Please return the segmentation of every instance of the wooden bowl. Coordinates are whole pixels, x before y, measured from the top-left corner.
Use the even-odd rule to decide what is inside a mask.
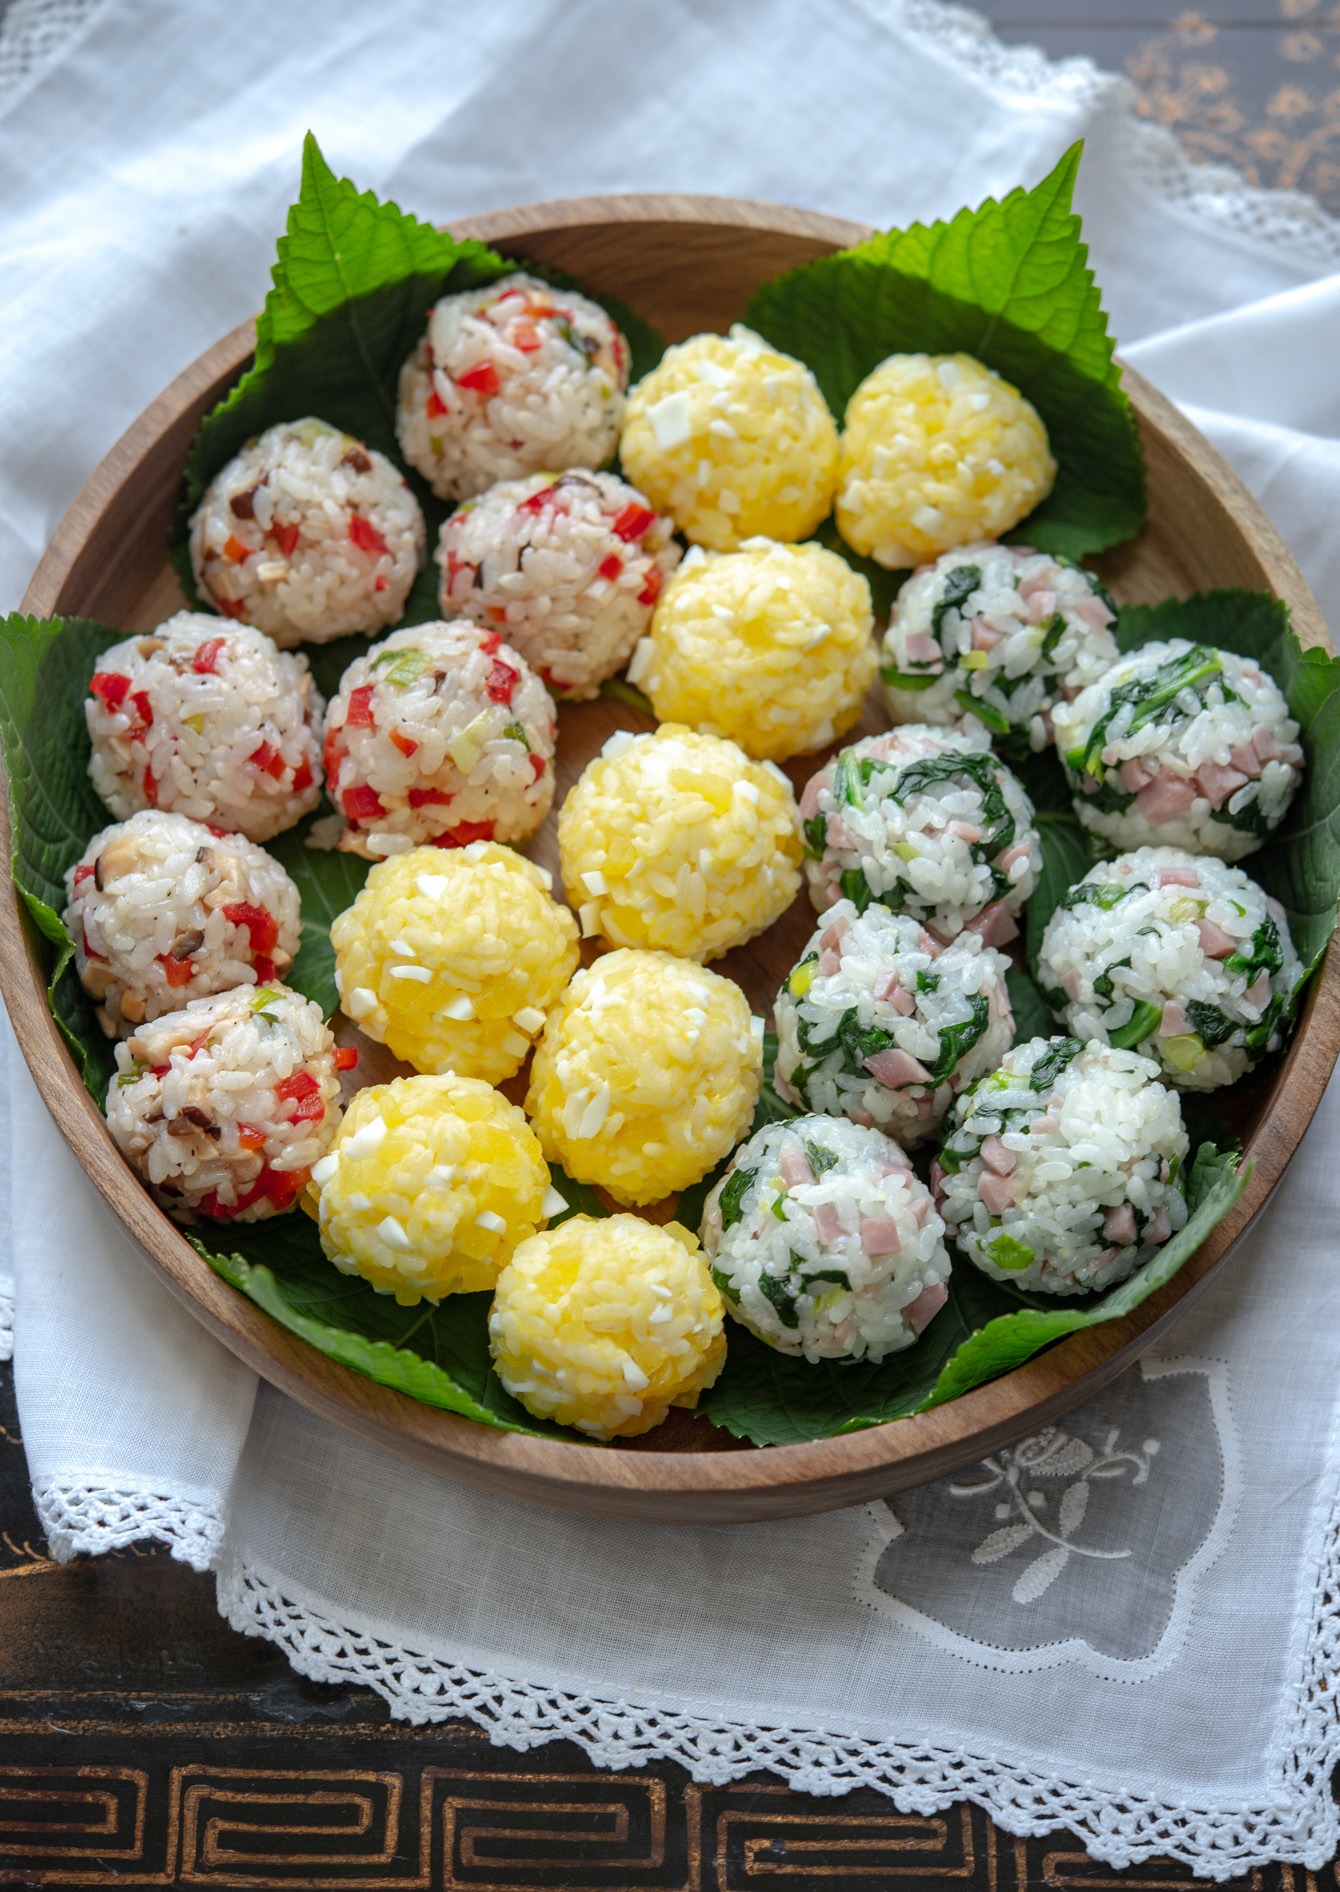
[[[210,1271],[121,1161],[48,1013],[33,948],[9,884],[0,907],[0,982],[21,1046],[48,1107],[95,1183],[170,1288],[226,1346],[288,1394],[364,1438],[467,1483],[565,1510],[666,1522],[738,1521],[818,1512],[899,1490],[954,1471],[1057,1418],[1112,1378],[1177,1317],[1226,1258],[1282,1175],[1319,1100],[1340,1044],[1340,956],[1328,952],[1287,1055],[1270,1063],[1243,1094],[1245,1151],[1255,1170],[1241,1200],[1173,1280],[1129,1317],[1075,1335],[1006,1376],[930,1413],[816,1443],[753,1449],[685,1415],[631,1445],[600,1448],[505,1433],[411,1401],[336,1364],[279,1326]],[[508,252],[568,271],[593,293],[622,296],[673,340],[739,318],[754,288],[778,273],[868,235],[855,224],[784,208],[725,199],[631,196],[574,200],[493,213],[458,227]],[[31,614],[82,613],[128,629],[148,629],[183,603],[165,548],[187,450],[200,420],[245,368],[255,337],[250,322],[234,330],[174,381],[105,457],[61,524],[23,602]],[[1267,589],[1286,600],[1303,645],[1329,647],[1320,614],[1276,532],[1230,469],[1161,395],[1126,371],[1149,471],[1149,523],[1139,539],[1102,563],[1120,597],[1143,602],[1217,585]],[[813,922],[803,895],[787,920],[722,964],[764,1012]],[[627,714],[607,702],[562,711],[559,798],[601,740]],[[553,866],[552,825],[531,851]],[[794,769],[801,782],[822,758],[808,758]]]

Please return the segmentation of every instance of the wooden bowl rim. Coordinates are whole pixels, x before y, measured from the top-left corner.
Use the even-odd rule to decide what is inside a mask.
[[[1277,1184],[1315,1111],[1340,1047],[1340,956],[1328,948],[1280,1074],[1290,1102],[1259,1123],[1245,1154],[1256,1164],[1241,1199],[1172,1280],[1130,1315],[1068,1337],[1002,1377],[931,1411],[848,1434],[795,1444],[710,1452],[598,1447],[506,1432],[412,1400],[328,1359],[221,1280],[152,1201],[116,1150],[57,1030],[11,876],[7,782],[0,768],[0,840],[6,865],[0,915],[0,986],[23,1053],[45,1105],[92,1180],[169,1288],[221,1342],[272,1384],[360,1437],[471,1484],[568,1510],[671,1521],[729,1521],[815,1512],[936,1478],[1059,1416],[1104,1385],[1177,1318],[1230,1254]],[[726,197],[626,194],[557,200],[499,210],[453,224],[451,230],[508,248],[552,232],[621,224],[686,223],[801,237],[839,249],[871,234],[859,223],[785,206]],[[220,380],[234,380],[254,347],[255,321],[239,324],[181,372],[110,449],[68,509],[33,576],[20,609],[35,615],[51,615],[66,576],[101,512],[134,473],[170,422]],[[1288,601],[1302,645],[1332,649],[1324,622],[1280,536],[1234,472],[1162,394],[1126,367],[1126,389],[1145,422],[1191,460],[1251,545],[1276,594]]]

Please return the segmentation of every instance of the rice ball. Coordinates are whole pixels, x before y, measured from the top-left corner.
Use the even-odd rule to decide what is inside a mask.
[[[1172,845],[1234,861],[1256,850],[1283,818],[1301,778],[1304,761],[1296,724],[1276,683],[1253,659],[1179,639],[1148,643],[1119,661],[1069,703],[1057,704],[1053,714],[1055,739],[1083,824],[1119,850],[1154,844]]]
[[[1118,660],[1118,650],[1110,628],[1117,613],[1098,579],[1070,562],[1027,548],[979,542],[942,555],[932,566],[920,568],[900,591],[885,638],[883,676],[890,715],[895,722],[952,723],[964,712],[978,717],[1006,754],[1043,750],[1052,739],[1051,709],[1059,698],[1071,698]]]
[[[217,617],[180,611],[149,634],[133,636],[104,650],[88,687],[85,715],[92,746],[88,775],[112,815],[124,820],[142,808],[157,807],[264,842],[293,825],[314,808],[321,797],[320,727],[323,705],[302,655],[279,651],[266,634],[244,624],[221,626]]]
[[[599,1184],[620,1204],[635,1205],[656,1201],[699,1180],[745,1134],[761,1088],[763,1020],[751,1017],[744,995],[733,982],[687,961],[654,952],[620,950],[605,955],[574,977],[550,1015],[532,1065],[526,1108],[548,1157],[578,1181]]]
[[[407,1077],[358,1091],[328,1152],[314,1167],[306,1198],[317,1218],[323,1251],[342,1273],[359,1276],[404,1306],[489,1289],[517,1245],[532,1236],[559,1201],[538,1143],[521,1111],[486,1083],[458,1074]]]
[[[1036,1038],[1012,1048],[997,1070],[959,1098],[931,1182],[951,1239],[989,1277],[1034,1292],[1062,1294],[1099,1290],[1124,1279],[1187,1222],[1183,1180],[1189,1147],[1177,1095],[1157,1081],[1158,1066],[1131,1051],[1067,1038]]]
[[[107,1127],[115,1143],[164,1208],[178,1220],[260,1221],[292,1209],[341,1122],[339,1071],[353,1066],[357,1053],[336,1047],[318,1005],[277,984],[243,987],[193,1001],[142,1026],[115,1047],[117,1070],[110,1082],[105,1105]]]
[[[601,1218],[576,1215],[520,1244],[499,1277],[489,1321],[490,1348],[501,1382],[535,1417],[571,1426],[601,1440],[643,1434],[663,1422],[672,1406],[690,1408],[719,1375],[726,1353],[721,1300],[693,1234],[672,1222],[660,1228],[630,1214]]]
[[[637,650],[628,678],[648,692],[658,718],[732,739],[752,758],[778,760],[824,747],[853,726],[877,667],[869,582],[841,558],[816,544],[786,545],[759,538],[728,554],[691,554],[657,606],[649,638]]]
[[[328,793],[346,821],[339,847],[376,860],[426,843],[452,849],[478,840],[525,841],[548,814],[553,799],[556,716],[551,697],[518,652],[499,634],[461,620],[430,622],[399,630],[350,664],[326,713],[324,754]]]
[[[1017,935],[1015,916],[1031,893],[1042,865],[1032,802],[1010,770],[970,736],[924,725],[906,725],[851,745],[810,779],[801,797],[807,876],[814,908],[821,914],[843,897],[863,911],[873,902],[912,916],[946,942],[970,926],[988,946],[1002,946]]]
[[[838,432],[811,370],[799,361],[775,350],[739,323],[725,337],[703,333],[667,350],[661,362],[629,394],[620,447],[622,467],[636,486],[694,542],[727,552],[759,534],[782,542],[807,538],[831,511],[838,472]]]
[[[914,567],[956,547],[1003,536],[1049,494],[1057,473],[1044,425],[1033,406],[1007,381],[970,355],[893,354],[862,381],[846,407],[835,513],[841,535],[856,551],[893,570]]]
[[[730,1313],[770,1347],[812,1361],[861,1359],[874,1363],[911,1345],[945,1303],[950,1270],[941,1218],[901,1148],[879,1130],[821,1114],[765,1126],[744,1144],[707,1200],[701,1232],[703,1246]]]
[[[396,432],[404,456],[443,500],[468,499],[498,481],[552,468],[600,467],[614,457],[630,363],[628,343],[603,308],[575,291],[559,290],[522,271],[480,287],[442,297],[430,312],[427,330],[400,372]]]
[[[96,834],[65,878],[68,900],[62,918],[74,944],[76,970],[108,1037],[124,1036],[139,1025],[200,997],[248,984],[268,985],[288,972],[300,944],[300,902],[297,888],[282,867],[260,847],[237,834],[218,833],[185,817],[158,810],[145,810]]]
[[[190,523],[190,555],[197,584],[224,615],[257,625],[282,648],[305,641],[324,642],[349,633],[371,633],[400,619],[424,550],[425,528],[421,510],[399,470],[383,455],[321,420],[307,418],[272,426],[228,462],[209,485]]]
[[[883,1130],[909,1148],[935,1132],[956,1095],[999,1062],[1013,1040],[1014,1028],[1006,981],[1009,961],[969,929],[945,947],[913,917],[873,904],[863,913],[845,899],[829,909],[778,994],[775,1006],[778,1047],[775,1086],[786,1101]]]
[[[561,870],[569,901],[578,908],[583,936],[601,936],[614,945],[652,948],[703,961],[718,957],[767,928],[790,904],[799,888],[800,839],[791,785],[773,763],[752,763],[734,743],[665,723],[650,735],[616,732],[587,767],[563,803],[558,824]]]
[[[1163,1079],[1184,1090],[1212,1090],[1235,1081],[1286,1040],[1293,994],[1303,975],[1283,909],[1239,868],[1174,848],[1144,848],[1095,867],[1062,898],[1047,925],[1038,956],[1038,974],[1046,996],[1072,1036],[1136,1050],[1160,1065]]]
[[[465,617],[488,629],[501,629],[549,688],[561,698],[580,700],[597,696],[600,683],[623,667],[648,623],[664,582],[680,558],[670,520],[660,517],[636,490],[611,474],[570,471],[557,476],[545,472],[498,484],[460,507],[442,524],[438,554],[443,615]]]
[[[571,914],[550,897],[551,876],[512,849],[480,841],[453,852],[421,847],[375,865],[353,904],[331,924],[336,982],[345,1012],[363,1031],[419,1070],[501,1082],[518,1070],[578,963],[577,927]]]

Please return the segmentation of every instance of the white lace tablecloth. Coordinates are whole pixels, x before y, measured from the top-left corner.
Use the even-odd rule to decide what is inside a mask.
[[[607,1767],[669,1756],[716,1782],[761,1766],[814,1793],[871,1785],[919,1813],[968,1795],[1019,1834],[1069,1828],[1115,1865],[1166,1851],[1221,1879],[1273,1859],[1321,1866],[1336,1850],[1336,1552],[1340,1177],[1332,1154],[1340,1107],[1333,1087],[1278,1198],[1232,1263],[1157,1351],[1070,1420],[949,1482],[824,1519],[706,1530],[616,1526],[548,1514],[458,1488],[355,1443],[257,1382],[179,1310],[105,1213],[47,1119],[6,1034],[1,1204],[14,1283],[0,1277],[0,1346],[13,1319],[20,1412],[38,1506],[58,1557],[155,1536],[218,1579],[220,1608],[238,1628],[272,1638],[306,1675],[367,1682],[411,1720],[465,1713],[513,1747],[570,1735]],[[919,0],[498,0],[465,16],[427,0],[342,10],[298,0],[283,9],[245,0],[210,18],[162,0],[15,0],[0,37],[0,608],[13,607],[63,510],[102,453],[171,375],[258,304],[309,126],[337,169],[435,219],[541,197],[629,188],[714,191],[796,202],[886,225],[937,215],[1041,175],[1077,135],[1088,139],[1080,196],[1095,267],[1125,353],[1185,407],[1245,474],[1298,554],[1325,610],[1340,586],[1339,226],[1306,198],[1251,193],[1230,172],[1192,168],[1165,135],[1135,121],[1126,86],[1086,64],[1001,48],[970,14]]]

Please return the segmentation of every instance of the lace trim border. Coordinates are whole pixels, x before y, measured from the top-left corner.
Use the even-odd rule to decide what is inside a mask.
[[[5,114],[62,58],[109,0],[13,0],[0,23],[0,117]]]
[[[223,1536],[222,1505],[217,1494],[166,1493],[149,1489],[110,1488],[82,1485],[33,1485],[33,1499],[54,1561],[64,1564],[83,1552],[94,1556],[150,1539],[166,1544],[174,1558],[203,1573],[212,1569],[218,1560]]]

